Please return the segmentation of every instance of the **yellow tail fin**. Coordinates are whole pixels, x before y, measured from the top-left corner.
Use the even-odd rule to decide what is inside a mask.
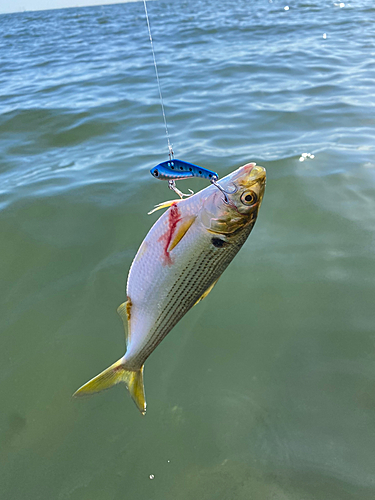
[[[78,389],[73,395],[74,397],[89,395],[107,389],[120,382],[125,382],[130,394],[141,413],[145,416],[146,410],[146,404],[144,391],[143,374],[144,365],[140,370],[134,371],[130,371],[125,369],[121,359],[95,377]]]

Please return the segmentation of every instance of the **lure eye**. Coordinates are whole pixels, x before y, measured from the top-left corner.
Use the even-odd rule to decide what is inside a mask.
[[[154,170],[154,176],[157,177],[159,176],[159,174],[158,170]]]
[[[241,196],[241,202],[245,205],[249,206],[254,205],[257,201],[257,194],[252,191],[245,191]]]

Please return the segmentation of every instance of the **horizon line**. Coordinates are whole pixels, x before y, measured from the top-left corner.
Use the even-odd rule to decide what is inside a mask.
[[[140,2],[144,0],[119,0],[121,1],[112,0],[111,2],[105,3],[94,3],[90,5],[79,5],[65,6],[44,8],[28,9],[24,8],[19,10],[13,11],[0,11],[0,15],[5,15],[18,14],[30,12],[39,12],[70,9],[77,9],[95,7],[102,7],[121,4],[130,3]],[[149,2],[155,0],[146,0]]]

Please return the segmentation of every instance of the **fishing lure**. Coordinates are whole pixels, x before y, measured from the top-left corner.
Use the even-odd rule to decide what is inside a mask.
[[[195,177],[210,179],[210,180],[217,181],[219,177],[217,173],[202,167],[177,159],[171,159],[161,163],[150,170],[150,173],[156,178],[162,180],[174,180],[185,179]]]
[[[190,194],[184,194],[176,187],[175,180],[197,177],[209,179],[213,185],[219,189],[224,195],[223,201],[228,204],[228,194],[234,194],[234,191],[225,191],[217,182],[219,178],[217,173],[208,169],[180,160],[172,158],[170,160],[161,163],[149,171],[156,178],[162,180],[168,180],[169,188],[173,190],[180,198],[188,197],[195,193],[189,189]]]

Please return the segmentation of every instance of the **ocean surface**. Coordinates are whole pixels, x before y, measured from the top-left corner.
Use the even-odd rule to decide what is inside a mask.
[[[146,362],[145,374],[148,414],[142,418],[123,385],[81,401],[70,397],[78,387],[124,354],[124,330],[115,308],[125,300],[126,276],[137,249],[160,212],[149,216],[149,209],[172,196],[165,183],[153,179],[148,170],[166,158],[168,152],[143,4],[139,2],[108,6],[0,15],[0,499],[115,500],[371,500],[375,497],[375,9],[373,0],[340,3],[327,0],[235,0],[149,1],[148,7],[169,130],[176,157],[217,171],[221,177],[250,160],[267,168],[267,190],[254,232],[207,299],[185,316]],[[205,188],[207,180],[179,181],[181,190]]]

